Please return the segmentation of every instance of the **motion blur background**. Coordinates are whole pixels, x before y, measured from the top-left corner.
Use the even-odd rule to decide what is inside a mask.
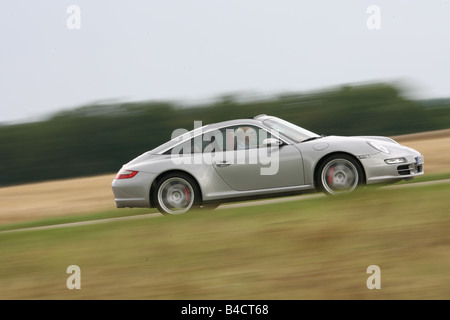
[[[156,1],[80,0],[2,2],[0,10],[0,299],[396,299],[450,299],[450,216],[449,212],[450,122],[450,0],[419,1],[393,0],[304,1],[292,0],[184,0]],[[123,163],[169,139],[176,128],[193,129],[194,121],[213,122],[263,114],[276,115],[322,135],[379,135],[400,137],[399,143],[418,149],[425,157],[425,175],[403,185],[359,192],[347,197],[305,196],[223,205],[213,212],[198,211],[171,219],[162,217],[153,209],[116,209],[110,183]],[[68,290],[66,267],[75,264],[81,268],[81,290]],[[381,267],[381,290],[368,290],[366,283],[370,264]],[[89,224],[70,224],[84,220]]]
[[[450,41],[450,6],[449,1],[353,1],[338,2],[322,1],[132,1],[79,1],[49,2],[19,1],[3,4],[0,11],[0,36],[2,49],[0,53],[0,185],[5,186],[27,182],[115,172],[127,161],[169,139],[172,131],[178,128],[192,129],[194,119],[206,123],[266,113],[284,118],[319,134],[354,135],[361,134],[392,135],[448,128],[450,124]],[[67,9],[72,5],[78,6],[78,15]],[[379,9],[378,13],[368,10],[372,4]]]

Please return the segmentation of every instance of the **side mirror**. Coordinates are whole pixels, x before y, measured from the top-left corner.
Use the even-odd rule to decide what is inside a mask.
[[[268,138],[263,140],[263,145],[267,147],[281,146],[284,143],[280,140],[275,138]]]

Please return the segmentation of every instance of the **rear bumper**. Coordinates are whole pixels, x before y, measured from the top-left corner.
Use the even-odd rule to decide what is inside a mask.
[[[114,179],[112,183],[112,189],[115,199],[115,203],[117,208],[133,207],[150,207],[150,188],[153,181],[157,175],[140,171],[137,175],[132,178],[128,179]]]

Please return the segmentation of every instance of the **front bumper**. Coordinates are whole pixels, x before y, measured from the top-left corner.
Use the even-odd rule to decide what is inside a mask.
[[[412,152],[405,153],[389,154],[380,153],[372,155],[368,158],[360,160],[364,167],[366,175],[366,182],[368,185],[373,184],[394,182],[404,180],[409,180],[424,174],[424,158],[420,153]],[[407,160],[403,163],[397,164],[386,164],[385,159],[401,158]]]

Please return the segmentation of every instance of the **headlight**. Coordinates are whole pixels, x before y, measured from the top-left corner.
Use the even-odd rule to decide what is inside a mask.
[[[368,144],[375,149],[381,152],[388,154],[390,153],[388,149],[380,144],[374,141],[367,141]]]
[[[398,164],[405,163],[408,161],[405,158],[401,157],[399,158],[385,159],[384,161],[388,164]]]

